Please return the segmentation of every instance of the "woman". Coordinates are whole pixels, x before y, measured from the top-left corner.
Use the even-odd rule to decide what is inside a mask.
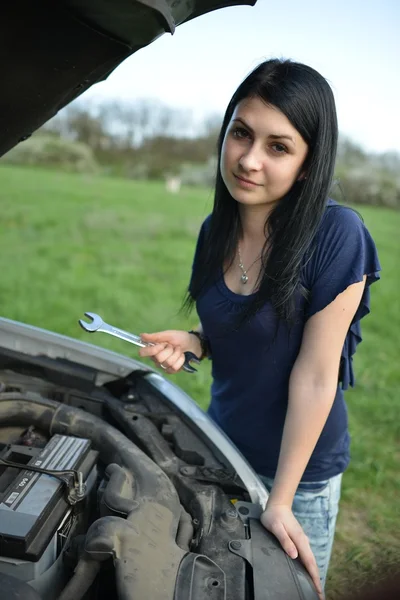
[[[308,66],[284,60],[269,60],[259,65],[237,89],[226,111],[219,140],[219,160],[213,212],[204,222],[199,234],[186,306],[195,302],[200,322],[197,332],[169,331],[141,336],[156,345],[140,350],[171,374],[181,370],[185,350],[213,359],[210,413],[262,477],[271,493],[261,523],[277,537],[290,558],[300,557],[312,576],[321,598],[332,546],[340,492],[341,477],[349,461],[349,439],[343,390],[353,383],[352,358],[360,337],[360,320],[369,310],[369,285],[378,279],[380,268],[373,241],[357,214],[328,199],[334,170],[338,133],[335,104],[331,89],[323,77]]]

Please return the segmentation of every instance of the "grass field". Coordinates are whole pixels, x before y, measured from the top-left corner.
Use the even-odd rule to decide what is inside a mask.
[[[0,170],[0,315],[88,341],[136,357],[137,353],[133,346],[104,335],[90,337],[78,327],[77,321],[86,310],[97,312],[110,323],[137,333],[168,328],[185,328],[196,324],[196,314],[190,320],[177,314],[188,280],[196,237],[203,218],[208,214],[212,200],[211,192],[187,188],[177,195],[169,195],[160,184],[96,178],[2,166]],[[357,387],[347,394],[352,438],[352,462],[344,478],[341,509],[326,595],[333,600],[341,593],[400,565],[400,429],[399,408],[400,386],[400,293],[397,266],[400,255],[400,213],[374,208],[360,208],[361,213],[377,244],[383,269],[382,280],[372,288],[372,314],[363,321],[364,340],[355,359]],[[210,381],[210,364],[203,364],[195,378],[183,373],[172,378],[203,407],[207,407]]]

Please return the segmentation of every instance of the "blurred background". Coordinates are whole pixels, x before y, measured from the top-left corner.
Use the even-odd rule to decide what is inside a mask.
[[[330,82],[336,98],[341,136],[332,197],[357,209],[375,239],[383,269],[381,282],[372,287],[372,314],[363,321],[364,342],[355,356],[356,388],[347,393],[352,444],[352,461],[344,479],[341,509],[327,589],[328,600],[400,568],[400,423],[398,405],[400,393],[400,287],[397,270],[400,253],[400,83],[398,78],[400,6],[395,0],[338,0],[334,3],[259,0],[254,7],[229,7],[180,26],[173,36],[165,35],[127,60],[104,82],[97,84],[0,160],[0,291],[1,315],[88,341],[77,322],[86,310],[99,313],[107,322],[135,333],[196,326],[196,314],[186,317],[179,311],[188,283],[197,234],[212,205],[216,162],[216,141],[224,110],[239,82],[264,58],[279,56],[306,63],[321,72]],[[171,378],[206,409],[209,400],[210,364],[205,362],[194,377],[182,373]],[[90,336],[90,342],[137,358],[136,348],[110,336]]]

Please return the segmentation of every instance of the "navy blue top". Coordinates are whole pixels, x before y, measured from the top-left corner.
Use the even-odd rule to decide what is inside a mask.
[[[367,277],[364,293],[347,335],[342,352],[339,383],[333,406],[303,476],[303,481],[321,481],[344,471],[349,461],[349,438],[343,390],[354,385],[352,358],[361,339],[360,321],[370,310],[370,285],[378,279],[380,267],[375,245],[367,229],[354,211],[329,200],[316,237],[316,249],[303,269],[303,286],[312,293],[308,301],[299,295],[297,302],[302,319],[290,330],[283,322],[276,330],[277,318],[269,302],[249,321],[237,328],[230,327],[246,303],[250,302],[254,295],[246,296],[236,294],[226,286],[222,273],[201,295],[196,304],[203,330],[210,343],[212,358],[212,372],[211,401],[208,411],[210,415],[231,439],[257,472],[273,478],[276,471],[288,400],[289,377],[300,348],[305,322],[314,314],[323,309],[350,285]],[[205,242],[210,215],[202,225],[197,244],[194,262],[195,266],[200,247]]]

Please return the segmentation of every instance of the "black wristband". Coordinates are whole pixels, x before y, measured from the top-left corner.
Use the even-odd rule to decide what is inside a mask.
[[[202,360],[208,356],[209,356],[210,352],[209,351],[209,346],[206,338],[199,331],[191,330],[187,332],[194,335],[199,339],[201,347],[201,355],[198,359]]]

